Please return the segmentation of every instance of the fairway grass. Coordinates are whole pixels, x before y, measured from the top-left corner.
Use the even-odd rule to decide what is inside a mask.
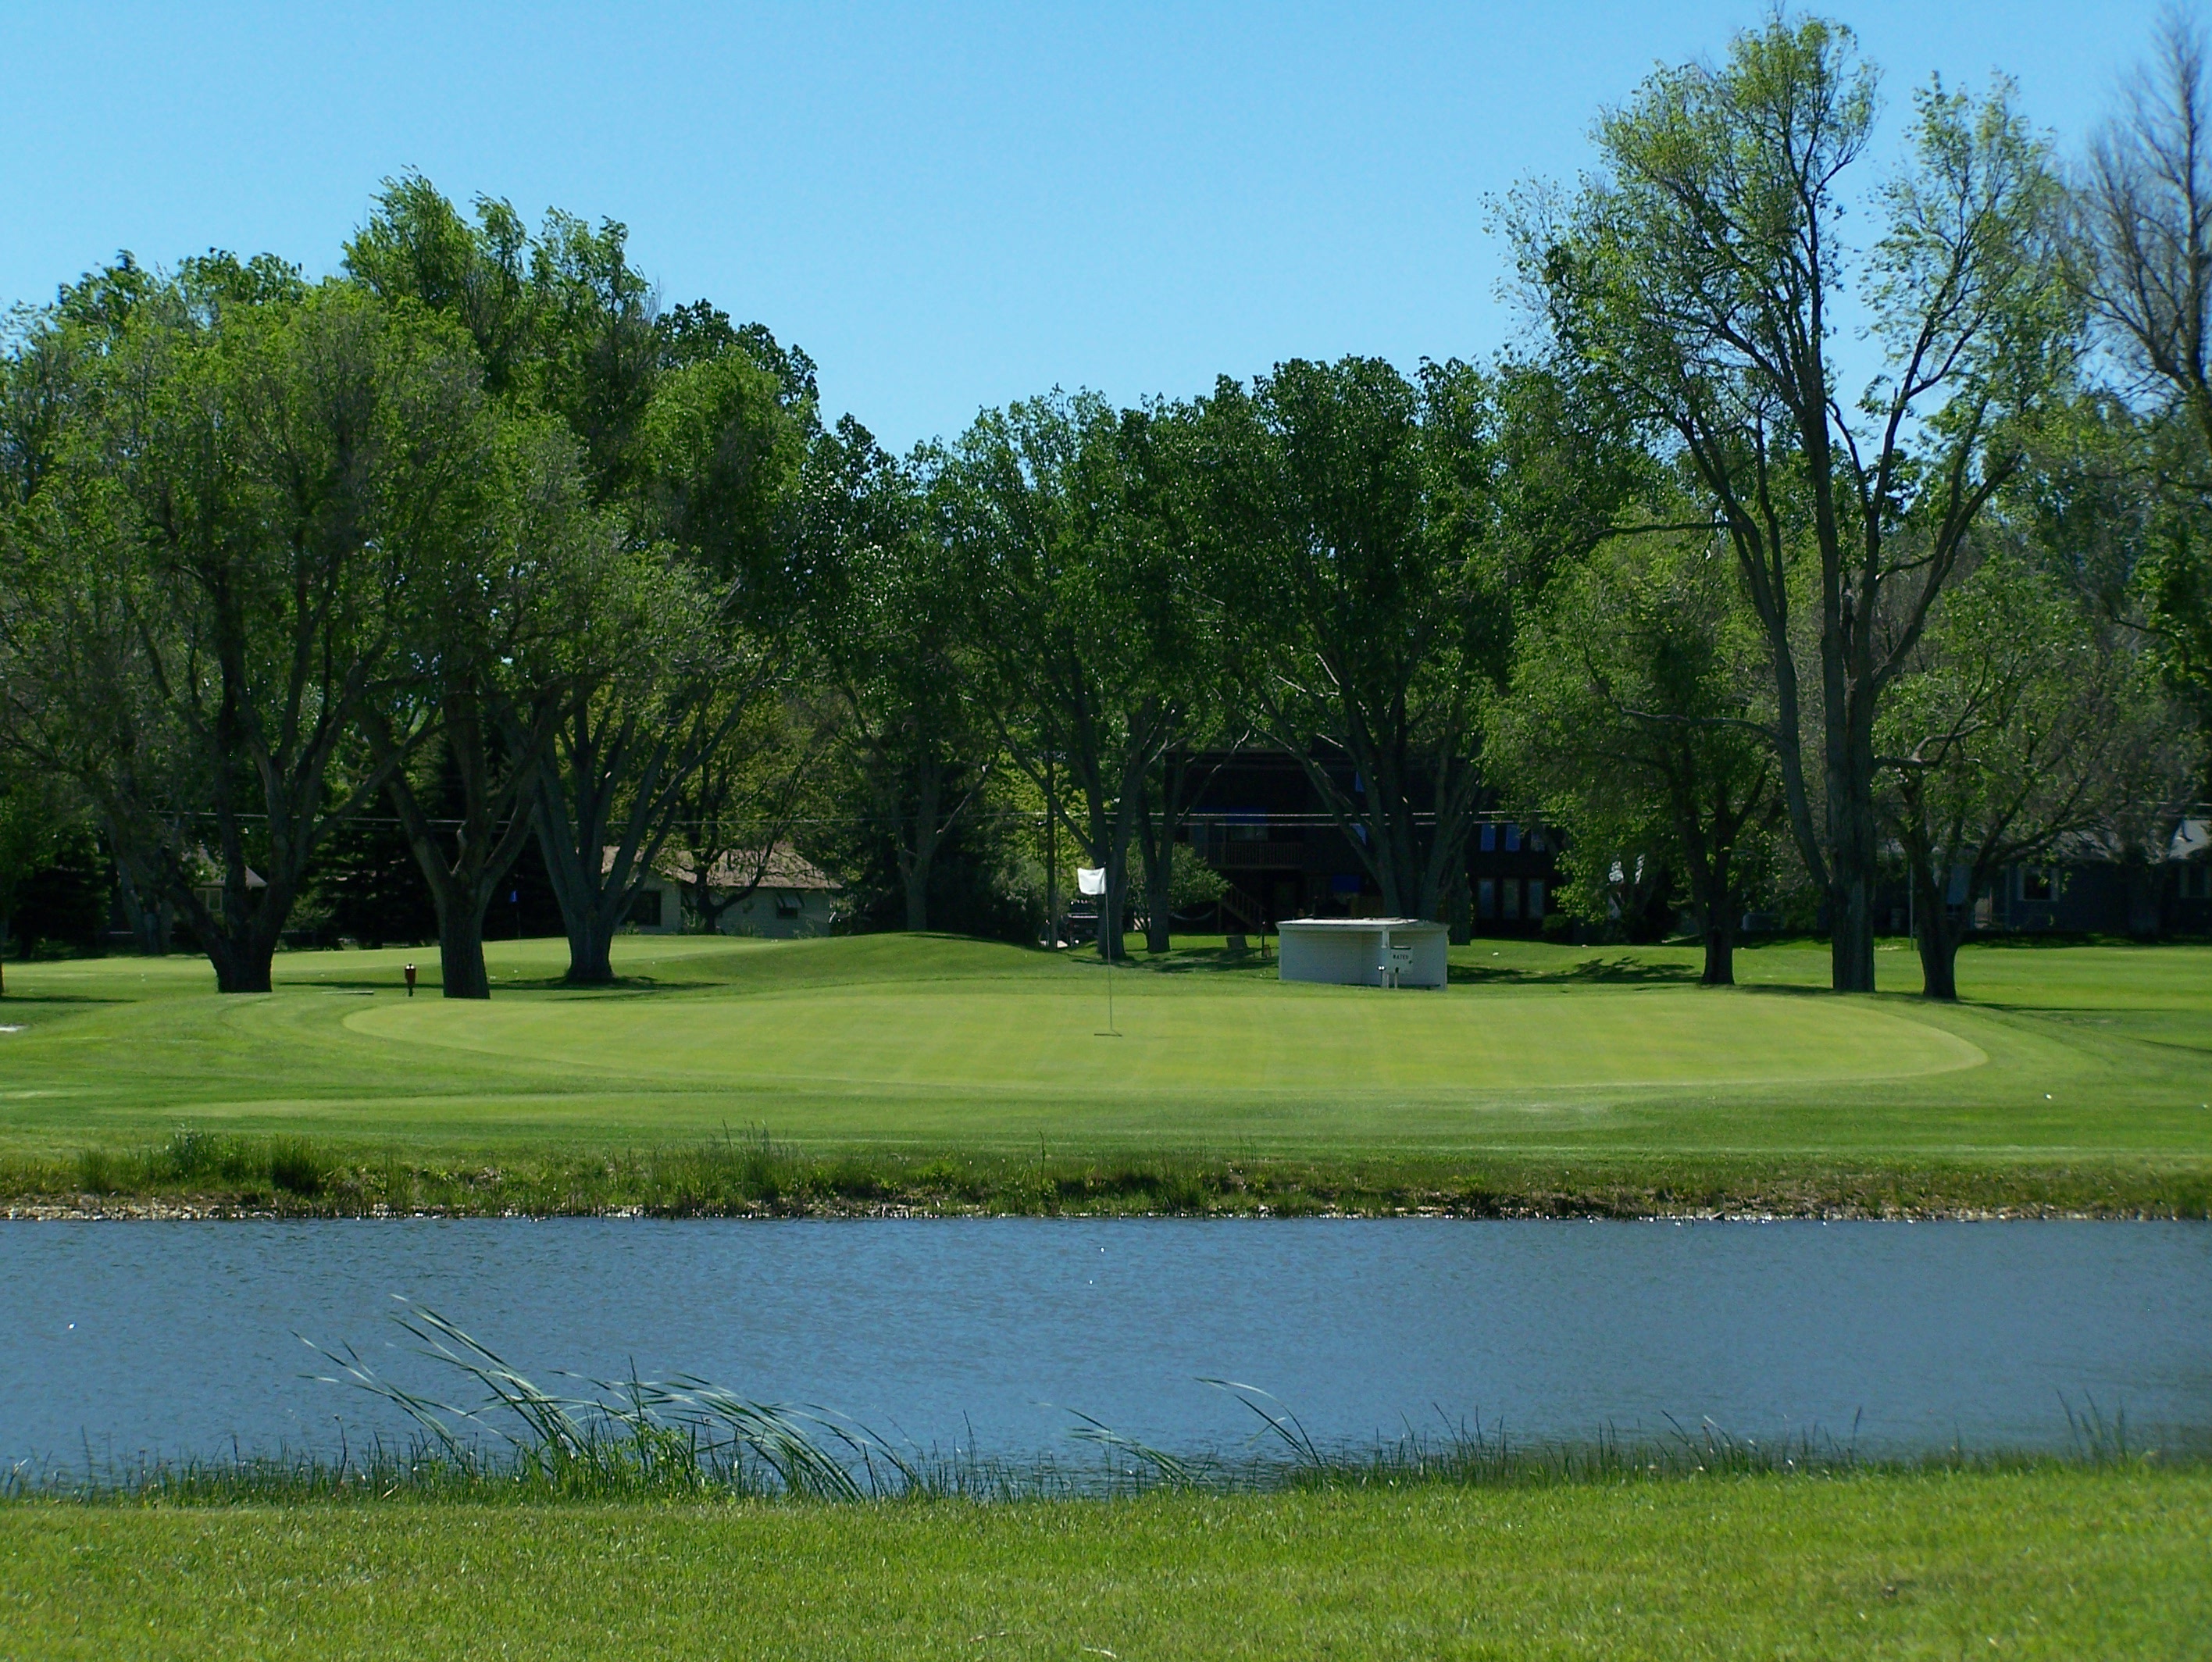
[[[617,987],[562,990],[561,942],[495,943],[489,1003],[404,996],[398,951],[283,954],[272,995],[220,998],[199,960],[106,959],[12,966],[0,1034],[0,1191],[20,1199],[91,1192],[250,1194],[258,1182],[270,1204],[453,1205],[471,1171],[483,1204],[556,1210],[666,1202],[667,1182],[623,1178],[623,1162],[735,1162],[787,1199],[808,1188],[875,1203],[994,1204],[1025,1183],[1072,1203],[1148,1161],[1164,1173],[1136,1209],[1188,1209],[1164,1194],[1177,1163],[1224,1204],[1260,1204],[1269,1169],[1304,1174],[1289,1187],[1322,1205],[1352,1197],[1566,1195],[1612,1186],[1690,1204],[1883,1210],[1847,1198],[1851,1185],[1958,1208],[2203,1211],[2212,1166],[2212,948],[1998,945],[1961,954],[1962,1005],[1924,1004],[1910,950],[1883,949],[1878,995],[1826,994],[1826,948],[1787,943],[1742,951],[1738,989],[1698,987],[1693,951],[1485,943],[1454,949],[1449,987],[1398,992],[1279,983],[1271,964],[1205,942],[1115,974],[1114,1034],[1097,961],[945,937],[884,936],[788,943],[629,937],[617,946]],[[153,1154],[182,1126],[197,1138],[234,1138],[228,1174]],[[271,1160],[314,1167],[288,1190]],[[691,1188],[744,1197],[710,1173]]]
[[[289,1655],[775,1657],[1366,1658],[2018,1656],[2174,1659],[2212,1655],[2212,1473],[2135,1466],[1637,1479],[1471,1489],[1443,1485],[1003,1504],[574,1506],[363,1502],[203,1508],[34,1501],[0,1504],[0,1656],[232,1658]]]

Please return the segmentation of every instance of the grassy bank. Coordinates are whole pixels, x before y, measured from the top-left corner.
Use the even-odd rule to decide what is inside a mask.
[[[813,1150],[755,1131],[687,1144],[604,1151],[489,1146],[437,1150],[214,1132],[186,1127],[153,1144],[92,1147],[65,1156],[0,1156],[0,1213],[56,1216],[1086,1216],[1592,1217],[1751,1216],[1930,1218],[1953,1216],[2212,1217],[2212,1162],[2184,1159],[1837,1161],[1832,1158],[1680,1155],[1343,1154],[1304,1157],[1194,1151],[1157,1154],[955,1151],[933,1154],[877,1147]]]
[[[762,1502],[628,1506],[358,1501],[214,1507],[33,1501],[0,1505],[0,1652],[28,1656],[411,1654],[1180,1657],[1356,1655],[1364,1657],[2020,1655],[2176,1658],[2205,1654],[2212,1622],[2212,1474],[2047,1465],[2014,1470],[1679,1476],[1472,1487],[1431,1483],[982,1506],[951,1501],[849,1506]]]
[[[1449,988],[1401,994],[1279,983],[1270,965],[1202,942],[1117,976],[1115,1038],[1103,1038],[1103,974],[1096,962],[945,937],[880,937],[787,944],[634,937],[618,949],[621,986],[584,993],[558,987],[559,943],[497,944],[489,1004],[403,996],[399,952],[285,954],[272,996],[222,999],[198,961],[118,959],[14,967],[0,1032],[0,1193],[20,1206],[320,1211],[1176,1210],[1525,1213],[1784,1212],[1832,1215],[2005,1211],[2203,1216],[2212,1175],[2212,949],[2086,945],[1972,947],[1960,961],[1966,1006],[1924,1005],[1909,950],[1881,953],[1881,994],[1825,995],[1826,950],[1790,943],[1747,949],[1739,990],[1698,989],[1694,952],[1486,943],[1455,950]]]

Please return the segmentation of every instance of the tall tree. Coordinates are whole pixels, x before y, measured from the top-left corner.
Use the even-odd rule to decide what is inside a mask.
[[[1296,755],[1396,914],[1443,919],[1465,878],[1465,846],[1480,799],[1479,711],[1484,690],[1504,679],[1518,612],[1533,602],[1554,561],[1601,536],[1630,480],[1607,434],[1553,375],[1517,365],[1486,373],[1460,363],[1425,364],[1416,383],[1381,361],[1353,358],[1333,365],[1290,361],[1246,389],[1224,379],[1198,415],[1215,524],[1206,579],[1249,709],[1279,743]]]
[[[889,839],[907,930],[930,928],[929,899],[938,853],[981,798],[998,748],[977,701],[973,652],[966,642],[973,610],[949,543],[932,534],[921,483],[848,416],[816,442],[808,464],[803,513],[816,585],[808,622],[813,652],[841,707],[840,736],[848,770],[859,783],[872,827]]]
[[[348,247],[348,269],[389,298],[411,298],[460,318],[485,356],[488,381],[515,408],[554,415],[577,439],[590,500],[613,519],[632,552],[662,562],[659,574],[640,568],[600,597],[594,622],[580,634],[597,670],[576,676],[534,788],[534,820],[570,941],[569,980],[593,985],[611,980],[611,942],[668,843],[695,776],[743,730],[754,701],[781,680],[795,610],[790,549],[792,491],[815,419],[812,364],[757,324],[737,328],[705,301],[659,315],[648,282],[629,264],[625,227],[550,211],[533,234],[506,202],[479,198],[472,224],[419,176],[388,183],[369,223]]]
[[[1034,781],[1091,863],[1105,873],[1099,912],[1099,954],[1121,955],[1130,851],[1147,773],[1177,737],[1185,710],[1190,594],[1176,540],[1166,534],[1139,482],[1139,455],[1152,417],[1086,394],[1042,397],[985,413],[951,449],[933,458],[932,504],[971,611],[968,632],[989,681],[986,701],[1007,753]]]
[[[271,956],[316,853],[332,828],[383,789],[394,763],[355,765],[353,728],[368,692],[391,668],[400,596],[422,556],[421,529],[465,482],[476,453],[464,433],[477,378],[468,347],[428,318],[394,315],[342,282],[310,287],[280,262],[212,256],[160,282],[122,267],[79,284],[40,327],[41,349],[70,358],[75,387],[34,493],[9,516],[7,628],[13,742],[80,784],[131,868],[190,925],[225,992],[269,991]]]
[[[586,510],[570,440],[553,423],[524,418],[499,421],[483,411],[471,484],[453,494],[444,525],[422,539],[426,555],[406,593],[395,674],[363,704],[359,721],[373,756],[389,771],[389,801],[436,906],[442,992],[448,998],[490,996],[483,944],[485,912],[532,831],[533,797],[556,724],[590,660],[575,648],[595,612],[596,588],[623,579],[614,568],[625,558],[602,519]],[[448,788],[459,813],[458,823],[442,824],[416,775]]]
[[[2137,592],[2166,668],[2203,708],[2212,708],[2212,86],[2208,86],[2205,39],[2201,27],[2176,9],[2161,21],[2152,63],[2139,70],[2124,93],[2121,108],[2096,136],[2075,194],[2080,257],[2074,266],[2092,315],[2129,373],[2128,402],[2089,412],[2107,450],[2132,450],[2131,461],[2157,483],[2156,525]],[[2110,464],[2098,470],[2106,481],[2124,473]]]
[[[1741,600],[1733,558],[1710,537],[1692,539],[1662,532],[1612,542],[1559,578],[1540,617],[1518,641],[1510,692],[1492,711],[1490,757],[1501,780],[1567,834],[1566,862],[1586,907],[1610,900],[1617,864],[1623,876],[1663,868],[1683,878],[1704,945],[1703,984],[1730,986],[1739,919],[1767,871],[1780,806],[1772,751],[1758,716],[1759,640],[1756,622]]]
[[[2076,323],[2060,258],[2060,193],[2041,142],[2012,107],[2007,86],[1978,100],[1933,84],[1917,96],[1910,161],[1875,192],[1881,235],[1860,256],[1843,237],[1850,179],[1874,130],[1877,77],[1840,25],[1778,16],[1734,40],[1726,61],[1661,70],[1596,128],[1603,171],[1569,198],[1540,187],[1518,193],[1505,216],[1526,286],[1563,349],[1595,367],[1656,429],[1671,435],[1727,529],[1769,645],[1776,753],[1798,852],[1827,901],[1835,988],[1872,990],[1874,903],[1881,854],[1875,733],[1883,696],[1900,676],[1989,501],[2021,466],[2024,430],[2065,376]],[[1839,318],[1857,306],[1881,369],[1856,401],[1840,385],[1833,350]],[[1798,606],[1810,601],[1812,663],[1801,668]]]

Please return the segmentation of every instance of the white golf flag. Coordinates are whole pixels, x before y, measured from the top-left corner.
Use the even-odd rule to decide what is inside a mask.
[[[1106,890],[1106,873],[1103,868],[1079,867],[1077,873],[1079,894],[1086,896],[1103,896]]]

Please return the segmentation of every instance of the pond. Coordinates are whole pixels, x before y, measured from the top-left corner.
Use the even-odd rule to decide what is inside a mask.
[[[775,1222],[412,1220],[300,1222],[21,1222],[0,1225],[0,1461],[68,1466],[227,1452],[325,1449],[406,1426],[365,1392],[310,1378],[331,1368],[300,1342],[353,1347],[389,1376],[450,1396],[458,1388],[390,1325],[395,1294],[434,1308],[546,1385],[560,1368],[604,1379],[691,1373],[752,1398],[827,1405],[891,1438],[1008,1458],[1069,1452],[1074,1410],[1160,1447],[1236,1451],[1255,1422],[1204,1377],[1233,1378],[1274,1394],[1321,1441],[1354,1445],[1462,1422],[1525,1439],[1656,1438],[1705,1422],[1761,1441],[1814,1433],[1875,1453],[2068,1447],[2067,1406],[2126,1416],[2134,1444],[2212,1428],[2212,1225],[2197,1222],[1709,1223],[983,1219]]]

